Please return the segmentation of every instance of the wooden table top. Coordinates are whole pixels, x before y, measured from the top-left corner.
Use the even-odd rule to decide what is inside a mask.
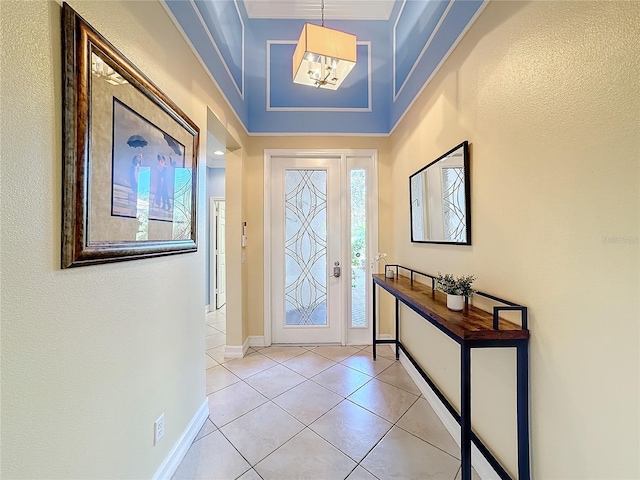
[[[529,330],[525,329],[514,323],[501,318],[498,331],[493,329],[493,315],[471,305],[458,312],[448,309],[446,305],[446,294],[439,291],[433,291],[430,286],[411,280],[404,276],[397,276],[391,279],[387,278],[382,274],[373,274],[373,281],[387,291],[415,309],[431,322],[440,326],[461,340],[516,340],[529,338]]]

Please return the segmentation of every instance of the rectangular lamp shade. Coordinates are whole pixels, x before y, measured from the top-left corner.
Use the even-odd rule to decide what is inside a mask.
[[[356,45],[356,36],[351,34],[317,25],[305,23],[293,56],[293,79],[294,83],[314,86],[318,88],[337,90],[356,63],[357,54]]]

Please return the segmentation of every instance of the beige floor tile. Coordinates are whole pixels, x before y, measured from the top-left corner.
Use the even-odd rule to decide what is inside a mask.
[[[205,368],[208,369],[219,365],[219,363],[210,356],[207,354],[205,354]]]
[[[347,478],[346,480],[379,480],[374,475],[369,472],[359,465],[354,470]]]
[[[253,387],[268,398],[271,399],[298,385],[306,380],[303,376],[281,365],[275,365],[275,366],[261,372],[246,379],[246,383]]]
[[[222,365],[218,365],[218,366],[210,368],[206,370],[206,391],[207,395],[240,381],[240,378],[233,374]]]
[[[414,382],[401,363],[396,362],[375,377],[377,379],[419,396],[421,395],[421,391]]]
[[[350,395],[366,383],[373,377],[340,364],[336,364],[312,378],[312,380],[328,389],[345,397]]]
[[[284,362],[284,365],[298,373],[308,378],[312,377],[332,366],[336,363],[335,362],[324,357],[316,354],[310,351]]]
[[[339,362],[359,352],[359,349],[354,347],[348,346],[320,346],[313,349],[312,352],[321,355],[334,361]]]
[[[460,449],[456,443],[429,404],[424,398],[419,398],[397,423],[398,426],[442,450],[459,459],[460,457]]]
[[[248,471],[240,477],[239,476],[238,480],[262,480],[262,479],[257,473],[254,469],[251,469]]]
[[[472,476],[472,480],[481,480],[481,477],[477,474],[476,470],[472,467],[472,472],[471,470]],[[462,471],[460,467],[454,480],[461,480],[462,478]]]
[[[233,359],[225,358],[224,356],[225,350],[225,346],[223,345],[218,347],[212,348],[206,350],[206,354],[208,355],[220,364],[222,364],[230,361]]]
[[[245,460],[218,430],[193,443],[174,475],[173,480],[197,480],[201,479],[234,480],[248,470],[250,466]]]
[[[361,461],[365,456],[391,428],[392,424],[368,411],[348,401],[343,401],[308,427],[357,462]]]
[[[290,359],[307,352],[306,348],[299,347],[289,346],[283,347],[265,347],[259,352],[275,361],[282,363]]]
[[[207,326],[212,328],[212,329],[216,330],[216,333],[226,333],[226,322],[224,318],[220,318],[222,319],[207,320],[206,324]]]
[[[347,358],[340,363],[363,373],[373,376],[377,375],[394,363],[393,361],[383,357],[379,357],[374,361],[369,353],[361,351],[356,354]]]
[[[225,345],[226,341],[226,335],[222,333],[214,333],[214,334],[206,336],[205,349],[209,349]]]
[[[222,320],[224,321],[219,322],[215,322],[210,324],[210,326],[218,332],[225,333],[226,335],[226,321]]]
[[[207,324],[205,327],[206,336],[218,333],[222,333],[220,331]]]
[[[377,345],[376,350],[377,357],[383,357],[388,359],[395,360],[395,345],[384,344],[380,345]],[[362,350],[363,354],[365,352],[372,356],[373,351],[371,344]]]
[[[305,428],[303,424],[277,406],[272,403],[268,402],[224,426],[221,431],[225,436],[250,464],[254,465],[271,453]]]
[[[221,321],[218,319],[222,319],[223,322],[226,318],[226,311],[222,309],[217,310],[213,311],[207,313],[205,319],[215,319],[215,321]]]
[[[397,427],[393,427],[390,431],[362,462],[362,466],[379,478],[384,479],[396,478],[410,480],[444,479],[449,480],[455,476],[460,464],[458,460],[427,443]]]
[[[351,395],[348,399],[374,413],[393,423],[395,423],[413,404],[417,400],[417,396],[393,386],[377,380],[373,379]]]
[[[196,436],[194,440],[194,442],[213,432],[217,430],[217,427],[213,424],[209,418],[208,417],[200,430]]]
[[[205,321],[207,325],[212,326],[217,323],[226,323],[226,317],[223,315],[211,315],[211,314],[206,316]]]
[[[244,379],[261,372],[276,365],[276,362],[265,356],[259,353],[254,353],[243,357],[245,358],[236,359],[226,362],[224,366],[229,370],[240,378]]]
[[[312,479],[344,479],[355,468],[356,463],[343,454],[338,450],[309,429],[305,429],[282,446],[254,467],[260,476],[265,480]]]
[[[306,381],[288,391],[272,400],[286,411],[304,424],[309,425],[344,399],[342,397],[311,381]]]
[[[222,427],[231,421],[261,405],[267,401],[265,397],[243,382],[239,382],[216,392],[208,396],[210,418],[217,427]]]

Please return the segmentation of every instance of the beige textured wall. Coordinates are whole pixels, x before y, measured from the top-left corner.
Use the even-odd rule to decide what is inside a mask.
[[[242,223],[244,216],[244,195],[243,179],[244,161],[241,151],[226,154],[225,186],[226,224],[225,222],[226,253],[227,265],[236,266],[227,270],[226,297],[226,316],[227,324],[226,345],[236,347],[242,346],[247,337],[247,325],[246,303],[247,299],[246,290],[246,264],[241,264],[245,249],[241,248]]]
[[[393,258],[427,272],[473,273],[478,275],[477,288],[530,306],[531,349],[531,404],[533,477],[541,479],[631,479],[640,478],[639,355],[639,285],[640,112],[640,2],[491,2],[391,137],[393,163]],[[465,139],[471,141],[472,247],[410,244],[407,176]],[[473,413],[476,430],[513,474],[516,469],[514,405],[515,354],[489,350],[473,353]],[[450,397],[458,402],[459,348],[404,310],[402,338]]]
[[[386,180],[390,175],[389,139],[379,137],[318,136],[300,137],[276,137],[251,137],[247,150],[247,157],[245,163],[245,177],[247,197],[248,245],[246,250],[248,267],[248,319],[249,336],[262,336],[264,331],[264,318],[263,314],[264,298],[264,231],[269,232],[269,226],[264,227],[264,149],[378,149],[379,207],[379,249],[386,252],[390,248],[391,232],[381,227],[390,223],[390,204],[391,192],[390,185]],[[388,324],[381,324],[381,332],[388,332]]]
[[[61,123],[60,4],[53,1],[0,1],[1,40],[1,204],[2,347],[1,478],[26,478],[151,478],[205,399],[204,364],[204,203],[200,203],[198,253],[66,270],[60,270],[61,174]],[[71,5],[145,73],[194,120],[201,130],[200,199],[204,199],[204,162],[207,105],[242,142],[239,125],[158,1],[84,1],[74,0]],[[163,411],[165,415],[165,437],[153,447],[153,422]]]

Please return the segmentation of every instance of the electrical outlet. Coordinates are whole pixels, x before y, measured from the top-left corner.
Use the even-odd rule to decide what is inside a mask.
[[[164,434],[164,413],[160,415],[160,416],[154,423],[154,445],[157,444]]]

